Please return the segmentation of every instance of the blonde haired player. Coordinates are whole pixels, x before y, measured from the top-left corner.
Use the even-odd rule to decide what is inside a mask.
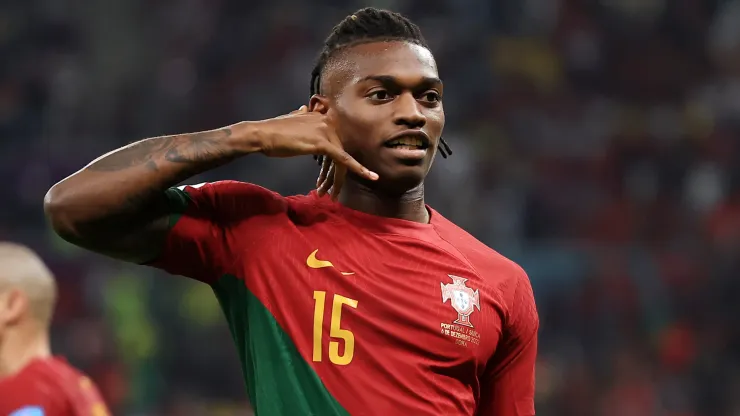
[[[39,257],[27,247],[7,242],[0,242],[0,415],[23,416],[107,416],[109,413],[97,389],[90,380],[59,357],[53,356],[50,351],[49,330],[57,295],[56,283],[51,273]]]

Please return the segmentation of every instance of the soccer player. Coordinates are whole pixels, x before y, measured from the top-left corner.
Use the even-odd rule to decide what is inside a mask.
[[[224,311],[237,346],[250,399],[258,415],[534,415],[534,375],[538,322],[530,281],[522,269],[471,236],[425,204],[423,182],[438,150],[447,151],[441,137],[444,124],[443,88],[434,58],[417,26],[397,13],[367,7],[342,20],[332,31],[313,71],[309,104],[294,113],[266,120],[242,122],[216,130],[147,139],[108,153],[50,189],[44,207],[55,230],[68,241],[113,257],[160,268],[210,284]],[[274,158],[317,154],[325,157],[316,190],[306,195],[284,196],[252,184],[230,181],[170,188],[195,174],[257,152]]]
[[[28,248],[10,243],[0,242],[0,415],[21,416],[105,416],[109,413],[97,389],[89,379],[73,368],[61,358],[51,356],[48,331],[56,299],[56,286],[51,273],[40,259]]]

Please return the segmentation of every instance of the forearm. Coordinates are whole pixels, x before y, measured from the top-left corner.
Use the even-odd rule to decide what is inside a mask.
[[[143,140],[113,151],[95,160],[84,168],[52,187],[45,197],[45,210],[55,230],[65,238],[77,243],[81,240],[105,237],[146,226],[167,213],[164,201],[164,190],[194,175],[224,164],[240,156],[257,151],[257,147],[246,144],[249,140],[236,140],[233,127],[204,132],[160,137]]]

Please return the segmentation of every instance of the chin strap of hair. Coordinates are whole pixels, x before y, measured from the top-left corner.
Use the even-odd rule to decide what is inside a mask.
[[[438,147],[439,151],[443,158],[446,158],[452,155],[452,150],[444,139],[444,138],[440,137],[440,144]]]

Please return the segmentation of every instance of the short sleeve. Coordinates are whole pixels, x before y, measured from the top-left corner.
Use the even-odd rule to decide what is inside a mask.
[[[522,269],[512,296],[509,300],[509,312],[503,336],[495,354],[487,366],[485,378],[482,382],[480,403],[476,415],[481,416],[535,416],[534,402],[535,384],[535,370],[537,351],[537,336],[539,321],[532,289],[528,278]]]
[[[254,217],[286,209],[283,198],[276,193],[255,185],[234,181],[218,182],[172,188],[166,191],[169,203],[171,207],[170,228],[163,250],[155,261],[147,264],[172,274],[185,276],[211,284],[228,271],[235,258],[236,246],[248,242],[249,237],[248,233],[239,233],[239,242],[235,242],[233,231],[236,227]]]

